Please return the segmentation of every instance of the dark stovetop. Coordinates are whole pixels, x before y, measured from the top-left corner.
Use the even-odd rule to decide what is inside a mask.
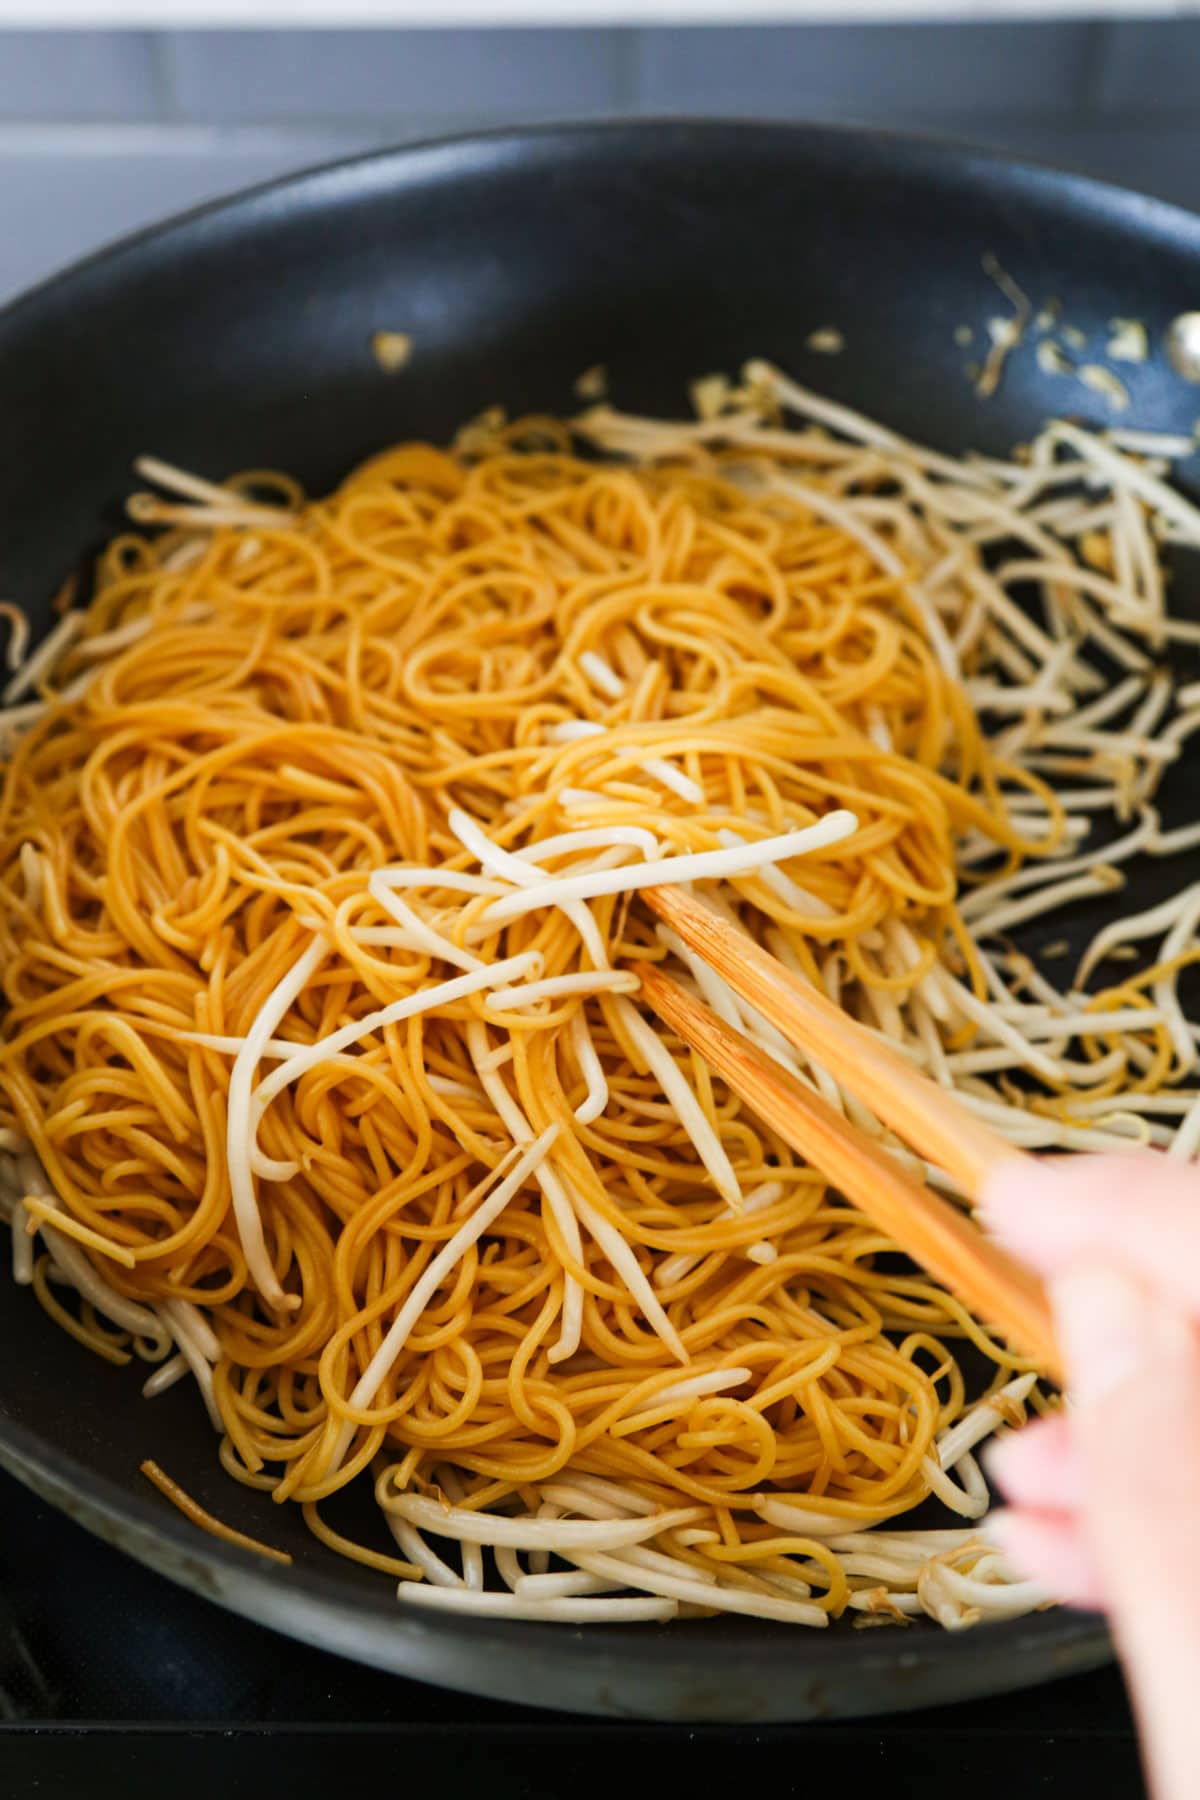
[[[476,1792],[490,1800],[571,1800],[590,1786],[597,1768],[622,1782],[622,1799],[671,1793],[684,1783],[745,1794],[749,1780],[764,1782],[773,1800],[816,1793],[823,1778],[861,1781],[895,1796],[969,1791],[972,1800],[1072,1795],[1088,1786],[1108,1800],[1134,1800],[1143,1793],[1128,1709],[1118,1675],[1110,1669],[986,1702],[846,1724],[765,1728],[642,1726],[518,1708],[395,1679],[288,1641],[169,1584],[91,1537],[0,1474],[0,1793],[7,1800],[71,1800],[237,1800],[244,1795],[343,1800],[333,1785],[385,1780],[398,1793],[436,1784],[440,1800]]]

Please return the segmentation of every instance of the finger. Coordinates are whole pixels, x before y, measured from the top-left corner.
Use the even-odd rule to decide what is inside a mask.
[[[1128,1593],[1133,1602],[1149,1587],[1171,1589],[1172,1574],[1188,1567],[1200,1589],[1200,1542],[1194,1539],[1196,1495],[1200,1492],[1200,1342],[1189,1320],[1152,1291],[1116,1269],[1085,1265],[1049,1284],[1074,1399],[1070,1429],[1082,1464],[1095,1543],[1116,1594]]]
[[[1196,1496],[1200,1491],[1200,1341],[1187,1316],[1156,1292],[1114,1268],[1085,1265],[1049,1284],[1075,1403],[1070,1425],[1087,1481],[1086,1546],[1095,1561],[1145,1729],[1159,1796],[1191,1796],[1200,1759],[1200,1636],[1200,1543],[1194,1527]]]
[[[999,1485],[1008,1500],[1021,1508],[1070,1515],[1079,1513],[1085,1504],[1086,1484],[1081,1458],[1072,1437],[1070,1421],[1060,1412],[995,1439],[982,1453],[987,1474]]]
[[[1019,1575],[1034,1579],[1064,1603],[1097,1610],[1105,1604],[1103,1580],[1077,1518],[1066,1515],[1029,1509],[1002,1509],[988,1516],[987,1532]]]
[[[988,1181],[980,1200],[980,1221],[1009,1248],[1047,1276],[1063,1271],[1084,1256],[1112,1261],[1160,1287],[1189,1310],[1200,1313],[1200,1170],[1153,1151],[1007,1163]]]

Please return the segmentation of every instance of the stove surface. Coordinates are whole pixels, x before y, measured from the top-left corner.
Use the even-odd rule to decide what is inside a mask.
[[[591,1787],[598,1767],[619,1778],[627,1796],[675,1791],[684,1781],[714,1792],[727,1782],[744,1795],[748,1780],[763,1781],[773,1799],[812,1793],[824,1776],[843,1784],[852,1769],[895,1796],[939,1793],[968,1782],[972,1800],[1072,1795],[1088,1782],[1109,1800],[1143,1795],[1133,1731],[1120,1677],[1112,1668],[994,1700],[873,1720],[796,1727],[646,1726],[520,1708],[397,1679],[280,1638],[174,1586],[107,1547],[0,1474],[0,1795],[41,1800],[180,1800],[273,1793],[297,1800],[361,1780],[432,1784],[449,1800],[476,1789],[492,1800],[564,1800]]]

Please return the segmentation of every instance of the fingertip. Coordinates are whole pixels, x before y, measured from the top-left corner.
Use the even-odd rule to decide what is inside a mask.
[[[1030,1156],[1004,1158],[987,1176],[977,1200],[977,1213],[984,1222],[1002,1224],[1010,1213],[1021,1214],[1025,1208],[1031,1186],[1042,1186],[1047,1167],[1040,1159]]]
[[[982,1452],[983,1465],[989,1477],[1012,1503],[1041,1510],[1071,1513],[1083,1507],[1086,1481],[1066,1416],[1059,1413],[993,1439]]]
[[[1006,1433],[991,1440],[977,1453],[989,1481],[1011,1498],[1018,1498],[1017,1490],[1022,1481],[1025,1466],[1030,1454],[1024,1446],[1025,1432]]]
[[[1036,1581],[1063,1603],[1094,1610],[1104,1605],[1104,1585],[1076,1521],[1066,1515],[1023,1509],[999,1509],[988,1516],[984,1534],[997,1547],[1017,1577]]]
[[[989,1177],[980,1194],[976,1213],[980,1222],[993,1236],[1037,1267],[1045,1267],[1056,1246],[1062,1221],[1063,1182],[1060,1170],[1054,1163],[1027,1156],[1004,1161]]]
[[[978,1216],[986,1230],[1042,1273],[1054,1274],[1088,1251],[1129,1255],[1135,1262],[1140,1258],[1144,1210],[1150,1203],[1159,1208],[1174,1191],[1179,1169],[1155,1151],[1045,1158],[1026,1156],[1009,1159],[989,1177],[979,1197]]]

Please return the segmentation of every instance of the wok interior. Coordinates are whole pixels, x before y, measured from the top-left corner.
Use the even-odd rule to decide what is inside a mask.
[[[286,466],[318,492],[375,447],[408,435],[441,438],[485,406],[570,412],[579,373],[602,362],[617,403],[646,413],[681,414],[691,378],[766,354],[831,394],[943,449],[1006,451],[1064,404],[1062,387],[1029,356],[1013,358],[998,393],[985,403],[974,392],[954,330],[1004,310],[981,263],[989,251],[1037,299],[1054,294],[1080,330],[1101,332],[1112,317],[1140,317],[1156,347],[1200,271],[1200,222],[1073,180],[910,144],[838,132],[680,125],[519,134],[374,159],[264,193],[136,242],[40,291],[0,318],[0,406],[9,425],[0,454],[0,563],[7,593],[42,618],[62,577],[117,527],[132,458],[149,450],[215,478],[249,466]],[[371,1615],[393,1616],[389,1584],[321,1552],[297,1515],[223,1479],[196,1394],[179,1388],[147,1406],[135,1380],[84,1355],[41,1316],[30,1296],[4,1287],[0,1315],[0,1410],[32,1435],[38,1457],[71,1459],[74,1475],[149,1517],[136,1468],[149,1453],[222,1517],[295,1553],[299,1582]],[[1016,1642],[1060,1643],[1059,1659],[1097,1654],[1101,1634],[1066,1615],[1049,1615],[955,1641],[920,1632],[920,1657],[996,1667]],[[727,1657],[731,1638],[767,1666],[781,1658],[780,1633],[764,1626],[717,1621],[670,1629],[674,1661],[694,1669]],[[1190,432],[1200,403],[1157,356],[1130,376],[1138,424]],[[789,1668],[911,1659],[916,1633],[853,1635],[847,1623],[836,1644],[786,1641]],[[663,1632],[604,1630],[596,1655],[654,1658]],[[377,331],[409,333],[414,355],[401,373],[385,374],[370,347]],[[805,353],[804,340],[822,326],[841,331],[847,349],[836,359]],[[1197,572],[1179,569],[1171,604],[1185,613],[1200,600]],[[369,1499],[349,1494],[329,1518],[352,1530]],[[1102,909],[1092,904],[1070,922],[1077,945],[1095,930]],[[1135,876],[1121,906],[1155,897]],[[470,1621],[420,1628],[470,1637]]]

